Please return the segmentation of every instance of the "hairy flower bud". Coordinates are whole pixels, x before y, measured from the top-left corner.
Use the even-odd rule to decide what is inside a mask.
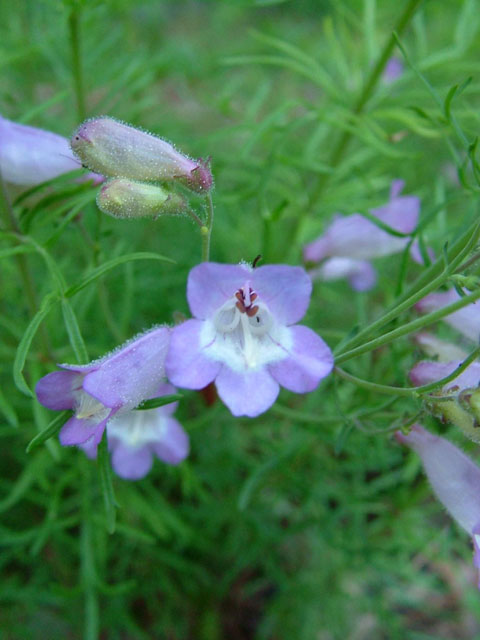
[[[105,183],[98,194],[97,201],[98,207],[104,212],[115,217],[121,218],[157,217],[163,214],[178,214],[185,210],[185,201],[180,195],[167,191],[156,185],[136,182],[125,178],[114,178]]]
[[[108,117],[101,117],[85,121],[72,136],[71,147],[84,165],[109,177],[123,177],[143,181],[179,181],[192,190],[200,192],[210,189],[212,185],[212,176],[207,164],[200,160],[195,161],[179,153],[172,145],[158,137]]]

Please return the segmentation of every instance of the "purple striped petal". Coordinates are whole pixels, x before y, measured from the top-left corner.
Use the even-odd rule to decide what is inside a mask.
[[[72,371],[55,371],[45,376],[38,381],[35,389],[38,400],[44,406],[53,410],[66,410],[74,408],[75,404],[74,390],[80,388],[82,384],[82,376]]]
[[[296,323],[304,316],[309,305],[312,288],[311,278],[303,268],[284,265],[268,265],[253,269],[251,282],[261,301],[267,305],[270,312],[280,324],[289,325]]]
[[[165,426],[166,428],[159,441],[152,443],[151,447],[159,459],[168,464],[177,465],[188,456],[189,450],[189,440],[188,436],[178,421],[172,418],[168,418]]]
[[[147,475],[151,468],[153,463],[153,456],[148,446],[144,446],[136,449],[127,446],[122,443],[117,443],[113,449],[112,454],[112,465],[116,474],[121,477],[128,480],[135,480],[140,479]]]
[[[202,320],[210,317],[228,300],[233,297],[238,289],[251,279],[251,270],[245,266],[204,262],[193,268],[190,272],[187,284],[187,298],[192,315]]]

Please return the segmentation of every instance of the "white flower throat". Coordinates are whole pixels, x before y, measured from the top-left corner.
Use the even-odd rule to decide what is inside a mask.
[[[247,283],[234,294],[214,315],[213,322],[217,334],[222,334],[224,339],[224,347],[228,350],[229,354],[217,344],[216,354],[219,360],[225,361],[236,369],[250,369],[278,359],[278,346],[268,333],[275,328],[275,322],[267,306],[259,300],[258,296]],[[238,362],[239,357],[242,362]]]
[[[78,419],[94,420],[102,421],[110,414],[111,409],[102,404],[102,403],[82,389],[78,389],[75,393],[77,403],[75,413],[75,417]]]

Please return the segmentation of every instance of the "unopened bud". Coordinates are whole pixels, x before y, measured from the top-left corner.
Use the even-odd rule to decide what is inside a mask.
[[[72,136],[71,147],[84,165],[97,172],[109,177],[123,177],[143,181],[179,181],[189,188],[198,192],[206,191],[212,187],[212,176],[207,163],[200,160],[195,161],[180,153],[169,143],[154,135],[147,133],[108,117],[101,117],[85,121]]]
[[[141,183],[124,178],[116,178],[110,180],[103,185],[98,195],[97,200],[98,207],[104,212],[115,217],[122,218],[155,217],[164,214],[175,214],[182,213],[185,209],[185,202],[182,197],[177,194],[169,192],[156,185]]]

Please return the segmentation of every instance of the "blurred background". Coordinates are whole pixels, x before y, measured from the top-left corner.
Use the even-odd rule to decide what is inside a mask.
[[[419,401],[379,396],[329,377],[308,397],[282,391],[276,406],[257,419],[234,419],[220,401],[187,391],[177,414],[191,438],[191,457],[175,469],[157,462],[147,478],[133,483],[114,478],[118,507],[116,533],[107,533],[98,471],[79,449],[62,449],[54,439],[27,455],[25,446],[55,416],[15,388],[11,365],[29,323],[53,285],[46,261],[38,252],[26,256],[35,293],[27,300],[14,255],[0,261],[0,630],[4,639],[207,640],[480,639],[480,610],[469,541],[435,503],[417,460],[391,441],[391,425],[422,410]],[[106,114],[156,133],[192,157],[210,158],[216,185],[211,260],[233,263],[263,255],[263,262],[301,263],[302,246],[320,234],[337,212],[349,214],[386,203],[392,179],[405,179],[405,192],[421,197],[425,242],[439,254],[478,213],[478,187],[466,164],[468,148],[479,132],[479,3],[475,0],[451,0],[395,3],[372,0],[96,1],[20,0],[0,5],[0,112],[5,118],[69,136],[84,118]],[[187,273],[201,258],[199,231],[186,216],[134,221],[109,219],[95,208],[95,187],[61,180],[24,198],[18,188],[9,191],[23,233],[46,249],[70,286],[104,261],[135,251],[158,252],[176,263],[147,261],[123,263],[71,301],[91,357],[99,357],[139,331],[189,313],[185,293]],[[346,282],[316,283],[305,324],[317,330],[333,348],[355,328],[375,318],[422,268],[412,263],[405,269],[400,255],[378,260],[379,285],[369,294],[353,293]],[[57,363],[74,361],[61,313],[56,307],[44,317],[26,358],[25,376],[31,386]],[[418,354],[408,339],[355,359],[350,370],[361,377],[402,387]],[[400,73],[393,79],[376,67],[395,29],[400,39],[388,56],[398,59]],[[441,427],[453,441],[478,454],[452,427]],[[12,245],[2,233],[0,251]],[[407,5],[413,14],[401,25]],[[424,423],[439,430],[433,418]]]

